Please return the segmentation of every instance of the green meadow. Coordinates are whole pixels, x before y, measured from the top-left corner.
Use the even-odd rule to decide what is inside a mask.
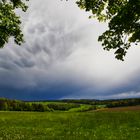
[[[115,112],[107,111],[103,112],[99,111],[85,112],[59,112],[61,111],[55,112],[20,112],[6,111],[8,112],[1,111],[0,114],[0,140],[139,140],[140,138],[140,111],[130,111],[118,112],[120,111]]]

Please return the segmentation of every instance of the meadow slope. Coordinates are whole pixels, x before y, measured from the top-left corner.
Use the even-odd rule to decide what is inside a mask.
[[[109,112],[111,111],[107,112],[53,112],[0,112],[0,140],[139,140],[140,136],[140,111],[134,112],[136,111],[118,112],[120,111],[114,112]]]

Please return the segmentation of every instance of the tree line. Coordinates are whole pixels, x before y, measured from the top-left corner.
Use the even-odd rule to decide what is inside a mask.
[[[110,108],[113,107],[118,107],[129,106],[140,105],[140,98],[130,98],[128,99],[117,99],[103,100],[88,99],[78,99],[80,100],[70,99],[71,100],[67,99],[61,101],[63,102],[72,103],[82,104],[95,105],[107,105],[105,106]]]
[[[125,99],[121,100],[113,100],[115,101],[111,100],[113,101],[108,102],[107,106],[108,108],[117,107],[130,106],[140,105],[140,99]]]
[[[14,100],[10,100],[5,98],[1,98],[0,101],[0,110],[7,111],[38,111],[42,112],[46,111],[50,111],[50,109],[46,106],[45,106],[42,104],[28,103],[22,101]]]
[[[68,111],[73,108],[80,108],[82,104],[92,105],[91,106],[91,107],[86,110],[84,109],[83,111],[91,110],[95,110],[97,106],[98,109],[98,106],[103,105],[108,108],[116,107],[131,106],[140,105],[140,98],[124,99],[107,100],[103,100],[85,99],[78,99],[80,100],[70,99],[60,100],[55,103],[56,101],[55,102],[45,103],[47,101],[40,102],[42,101],[36,102],[29,102],[17,100],[12,100],[5,98],[0,98],[0,110],[5,111],[36,111],[40,112],[51,111]]]
[[[16,100],[12,100],[4,98],[0,98],[0,110],[7,111],[36,111],[40,112],[49,111],[53,111],[58,110],[63,111],[67,111],[72,108],[77,108],[81,106],[79,104],[69,103],[55,103],[43,104],[43,102],[27,102]]]

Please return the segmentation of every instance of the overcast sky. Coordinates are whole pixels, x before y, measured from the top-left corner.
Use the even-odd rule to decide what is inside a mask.
[[[88,19],[89,14],[79,9],[73,0],[66,1],[54,0],[35,0],[30,0],[28,12],[24,13],[18,12],[22,18],[23,23],[22,26],[25,39],[26,42],[20,46],[15,45],[12,40],[8,43],[4,49],[0,49],[0,97],[6,97],[14,99],[31,100],[57,99],[72,98],[106,99],[115,98],[121,98],[140,97],[140,62],[139,64],[140,56],[140,47],[133,47],[129,50],[124,62],[115,59],[113,52],[104,51],[101,45],[97,40],[99,35],[101,35],[107,28],[107,24],[103,23],[99,23],[93,19]]]

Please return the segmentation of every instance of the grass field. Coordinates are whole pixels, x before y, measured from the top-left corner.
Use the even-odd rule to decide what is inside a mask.
[[[43,113],[37,112],[0,112],[0,140],[139,140],[140,138],[140,111],[130,111],[122,112],[116,111],[118,112],[114,112],[108,111],[110,112],[78,112],[80,113],[74,112],[41,112]]]

